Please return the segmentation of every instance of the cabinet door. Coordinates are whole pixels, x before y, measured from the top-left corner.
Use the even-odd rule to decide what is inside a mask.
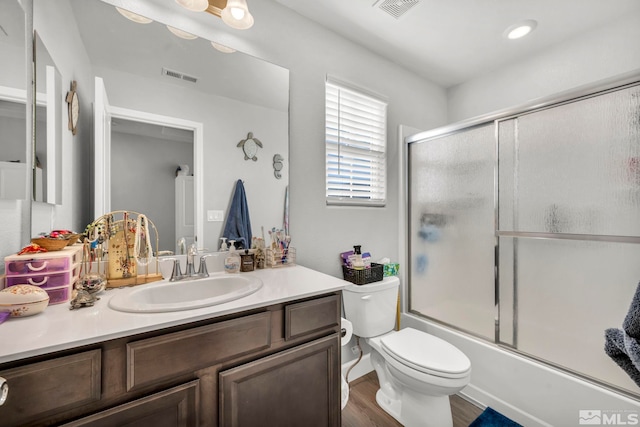
[[[313,427],[340,426],[341,421],[340,402],[340,376],[339,355],[340,343],[338,333],[220,373],[220,426],[254,427],[274,426],[283,427]]]
[[[198,409],[197,405],[199,385],[197,380],[131,402],[120,405],[65,425],[67,427],[89,426],[96,427],[111,427],[115,426],[122,427],[148,426],[159,427],[189,427],[197,425],[198,415]]]

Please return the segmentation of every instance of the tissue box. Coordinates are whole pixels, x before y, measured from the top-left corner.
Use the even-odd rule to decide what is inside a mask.
[[[388,264],[384,264],[383,270],[383,274],[385,277],[392,276],[397,276],[398,274],[399,268],[399,264],[397,263],[386,263]]]

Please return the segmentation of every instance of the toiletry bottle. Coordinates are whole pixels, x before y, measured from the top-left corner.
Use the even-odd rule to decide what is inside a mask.
[[[255,261],[254,255],[253,253],[249,253],[249,249],[245,249],[244,254],[240,255],[241,257],[241,264],[240,271],[243,272],[247,272],[254,271]]]
[[[222,241],[219,251],[222,252],[226,252],[228,249],[225,236],[219,239]]]
[[[361,252],[361,245],[354,245],[354,254],[352,260],[352,268],[358,270],[364,269],[365,266],[363,260]]]
[[[240,257],[237,253],[235,249],[235,241],[230,239],[229,253],[224,262],[224,266],[225,272],[230,273],[237,273],[240,271],[241,261]]]

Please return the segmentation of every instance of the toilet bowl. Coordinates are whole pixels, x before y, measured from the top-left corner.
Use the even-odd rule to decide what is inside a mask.
[[[371,349],[371,361],[378,377],[380,388],[376,394],[376,400],[379,406],[406,427],[452,427],[452,421],[449,396],[459,391],[470,382],[471,364],[466,355],[454,346],[439,338],[418,330],[410,328],[394,331],[397,295],[399,284],[398,277],[389,277],[380,282],[361,286],[349,285],[343,292],[345,316],[353,325],[353,334],[365,338]]]

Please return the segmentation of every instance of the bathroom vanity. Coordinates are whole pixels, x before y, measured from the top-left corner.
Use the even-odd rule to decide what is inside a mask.
[[[106,303],[118,289],[105,292],[95,306],[71,312],[66,305],[52,306],[33,318],[10,319],[0,327],[0,374],[9,384],[8,398],[0,408],[2,426],[54,425],[253,426],[340,425],[340,336],[341,290],[347,282],[299,266],[254,272],[265,282],[261,290],[245,298],[211,307],[172,313],[125,313],[111,310]]]

